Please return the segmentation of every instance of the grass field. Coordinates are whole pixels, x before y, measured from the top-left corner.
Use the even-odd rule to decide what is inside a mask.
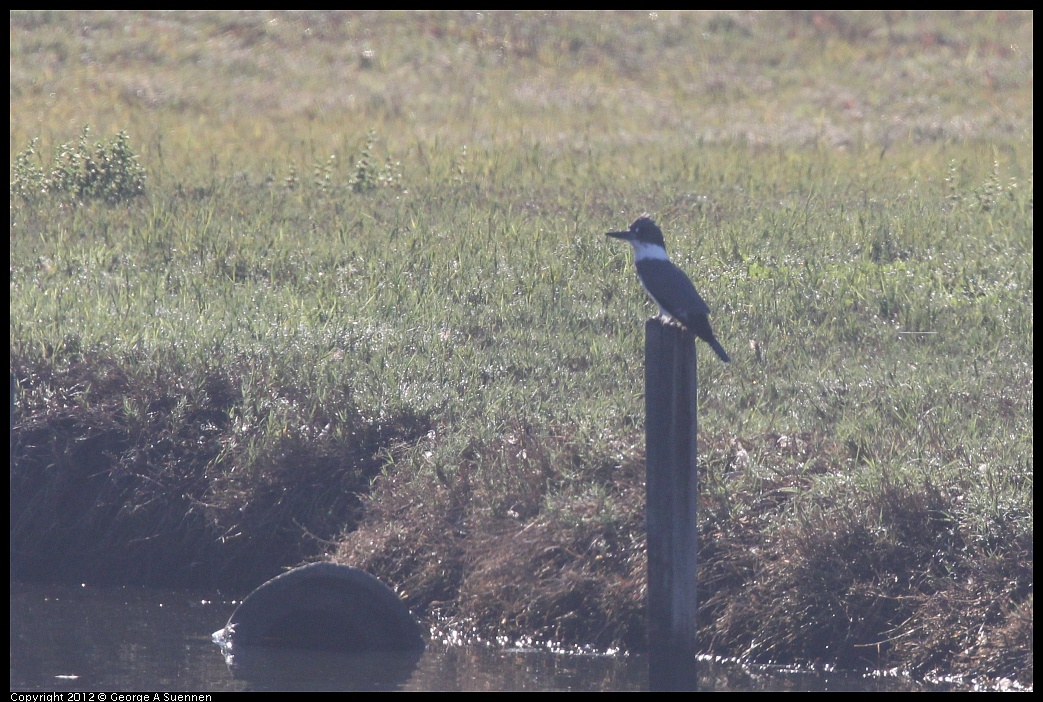
[[[726,367],[700,345],[700,644],[704,651],[759,660],[817,661],[1032,682],[1033,14],[1024,12],[642,12],[630,13],[384,12],[11,12],[11,371],[19,387],[12,440],[11,569],[17,576],[225,586],[240,595],[286,566],[329,553],[395,585],[418,615],[453,637],[639,650],[644,646],[643,321],[652,311],[635,278],[628,246],[602,236],[648,211],[663,227],[672,256],[696,281],[732,363]]]

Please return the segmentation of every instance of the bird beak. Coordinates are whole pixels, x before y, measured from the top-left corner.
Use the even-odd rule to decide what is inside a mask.
[[[622,232],[607,232],[605,236],[626,240],[630,240],[633,236],[631,232],[627,231]]]

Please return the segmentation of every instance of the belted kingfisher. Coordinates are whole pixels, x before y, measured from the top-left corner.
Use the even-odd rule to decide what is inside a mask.
[[[651,218],[643,215],[631,225],[627,232],[608,232],[606,236],[627,240],[633,247],[638,277],[646,292],[657,305],[661,316],[668,321],[675,320],[707,343],[725,363],[730,362],[730,357],[717,340],[708,319],[709,309],[686,274],[670,261],[666,251],[662,232]]]

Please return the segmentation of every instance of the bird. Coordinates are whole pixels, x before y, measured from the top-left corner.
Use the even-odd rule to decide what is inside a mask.
[[[707,343],[724,363],[730,363],[730,358],[715,336],[709,321],[709,308],[686,274],[670,261],[661,229],[649,216],[642,216],[633,222],[627,231],[607,232],[606,236],[628,241],[633,248],[636,267],[639,281],[649,296],[659,309],[659,316],[667,322],[676,322]]]

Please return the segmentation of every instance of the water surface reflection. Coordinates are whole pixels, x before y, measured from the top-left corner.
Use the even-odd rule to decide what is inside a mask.
[[[642,656],[565,655],[540,651],[445,645],[433,641],[420,656],[364,656],[306,651],[239,653],[229,664],[210,635],[225,624],[236,603],[219,596],[132,588],[75,587],[12,583],[10,607],[10,687],[18,691],[191,691],[296,690],[529,691],[638,691],[647,689],[647,660]],[[880,690],[945,690],[955,686],[929,685],[907,679],[751,666],[700,660],[699,677],[703,690]]]

